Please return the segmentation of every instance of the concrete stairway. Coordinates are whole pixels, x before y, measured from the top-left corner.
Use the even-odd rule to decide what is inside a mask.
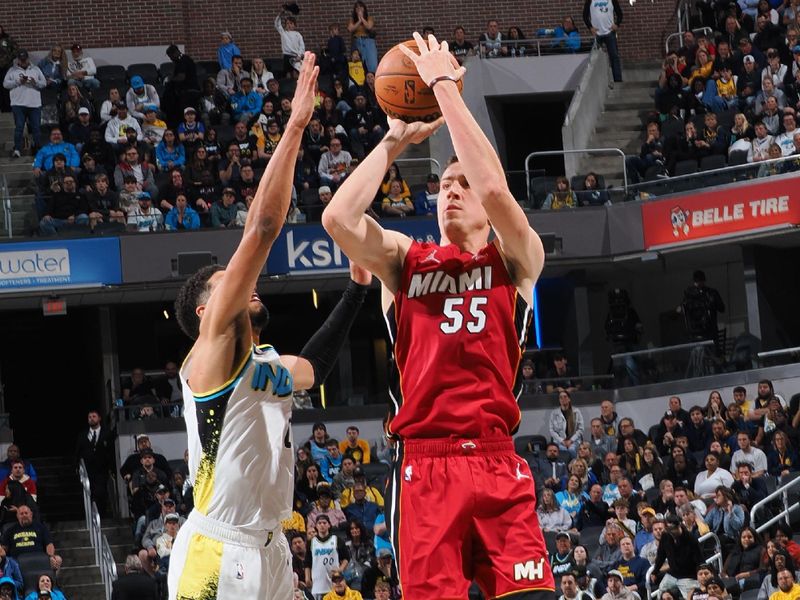
[[[9,154],[13,149],[13,141],[14,123],[12,113],[0,113],[0,174],[5,175],[11,197],[12,215],[12,230],[15,238],[23,235],[25,216],[33,207],[35,188],[32,175],[32,167],[33,157],[29,148],[25,149],[21,158],[11,159]],[[3,228],[0,232],[0,236],[6,236],[5,223],[1,222]]]
[[[52,527],[52,533],[57,552],[63,557],[63,565],[58,574],[58,584],[68,598],[83,600],[105,600],[105,592],[101,580],[100,568],[95,563],[95,554],[90,542],[89,534],[85,527],[85,520],[63,521]],[[104,524],[103,530],[117,565],[117,572],[121,574],[125,559],[132,546],[131,525],[121,521],[110,521]]]
[[[39,491],[39,505],[46,521],[52,525],[63,521],[80,519],[84,517],[82,490],[73,457],[66,457],[40,457],[33,460],[38,476],[37,487]]]
[[[641,143],[647,117],[654,112],[654,93],[660,71],[658,67],[647,65],[639,65],[624,69],[624,82],[615,84],[613,89],[609,90],[603,112],[598,119],[594,132],[588,144],[589,148],[620,148],[626,155],[638,153]],[[595,157],[586,156],[581,159],[579,173],[594,171],[605,176],[607,185],[621,186],[623,177],[622,163],[620,156],[600,155]]]

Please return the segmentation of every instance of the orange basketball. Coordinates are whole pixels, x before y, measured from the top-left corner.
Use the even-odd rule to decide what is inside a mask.
[[[380,106],[389,117],[396,118],[408,123],[418,121],[431,122],[441,117],[441,112],[433,92],[419,76],[415,64],[400,49],[400,45],[396,45],[386,53],[379,63],[375,75],[375,91],[377,100]],[[416,41],[412,40],[402,43],[418,53]],[[458,80],[457,85],[460,93],[463,87],[462,81]]]

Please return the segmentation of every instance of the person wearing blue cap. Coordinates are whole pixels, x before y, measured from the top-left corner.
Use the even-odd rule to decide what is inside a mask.
[[[159,209],[152,206],[152,197],[150,193],[146,191],[140,191],[138,194],[138,206],[134,206],[128,213],[127,218],[127,224],[131,230],[141,232],[161,231],[164,227],[163,215]]]
[[[130,80],[131,87],[126,94],[126,103],[128,107],[130,116],[136,118],[140,123],[144,121],[145,117],[144,110],[145,106],[151,105],[156,107],[157,110],[160,106],[160,99],[156,88],[152,85],[145,83],[142,77],[138,75],[133,75]]]

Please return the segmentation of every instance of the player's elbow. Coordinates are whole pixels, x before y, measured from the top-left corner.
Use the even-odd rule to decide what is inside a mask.
[[[327,233],[333,238],[335,239],[340,235],[344,233],[350,229],[346,214],[334,206],[327,206],[322,215],[322,224]]]

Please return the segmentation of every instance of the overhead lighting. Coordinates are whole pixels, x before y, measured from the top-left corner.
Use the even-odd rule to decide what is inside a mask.
[[[162,314],[166,320],[169,320],[170,317],[168,311],[165,309],[164,309]]]
[[[318,296],[316,290],[317,289],[312,288],[312,301],[315,309],[318,309]]]

